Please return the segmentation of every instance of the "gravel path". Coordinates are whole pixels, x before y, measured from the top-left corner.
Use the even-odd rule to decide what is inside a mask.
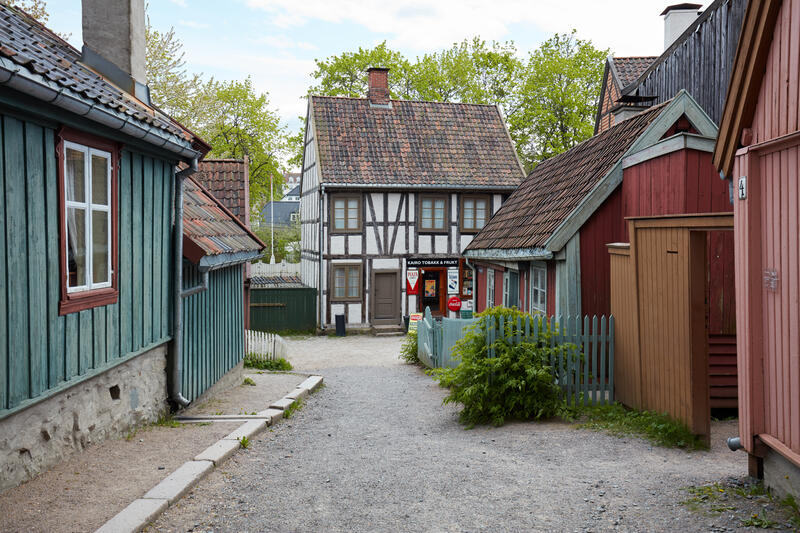
[[[341,339],[313,338],[291,341],[289,358],[299,371],[317,370],[324,375],[326,387],[312,396],[295,416],[263,434],[250,446],[204,480],[189,496],[165,513],[150,529],[161,531],[566,531],[727,531],[741,523],[729,515],[693,513],[679,502],[687,498],[684,487],[746,475],[746,455],[723,450],[722,438],[736,433],[735,422],[715,423],[713,451],[691,453],[654,447],[639,439],[621,439],[572,427],[563,423],[512,423],[500,428],[480,427],[466,431],[457,422],[457,408],[440,405],[445,392],[416,367],[403,364],[397,359],[401,339],[358,336]]]

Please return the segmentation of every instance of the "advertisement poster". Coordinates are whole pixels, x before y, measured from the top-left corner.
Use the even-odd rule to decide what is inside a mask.
[[[418,323],[423,318],[423,313],[410,313],[409,320],[409,326],[408,330],[409,332],[413,331],[417,331]]]
[[[415,269],[408,269],[407,272],[407,295],[418,295],[418,289],[419,271]]]
[[[437,296],[436,291],[436,280],[425,280],[424,291],[424,297],[429,298],[433,298]]]
[[[459,294],[459,271],[456,269],[448,269],[447,274],[447,280],[448,294]]]

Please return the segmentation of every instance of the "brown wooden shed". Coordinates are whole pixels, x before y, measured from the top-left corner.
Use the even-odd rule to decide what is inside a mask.
[[[729,213],[627,218],[630,243],[608,244],[611,261],[611,311],[615,319],[616,399],[631,407],[666,413],[688,425],[692,432],[708,439],[710,435],[708,324],[707,282],[708,278],[707,235],[709,231],[730,230],[733,226],[733,216]]]

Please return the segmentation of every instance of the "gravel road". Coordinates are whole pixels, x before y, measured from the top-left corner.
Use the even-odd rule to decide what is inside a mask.
[[[723,450],[723,438],[736,432],[735,422],[715,423],[712,451],[691,453],[655,447],[639,439],[619,438],[575,428],[565,423],[512,423],[500,428],[480,427],[467,431],[457,422],[457,408],[440,404],[445,393],[416,366],[405,365],[396,358],[402,339],[358,336],[343,338],[312,338],[290,341],[290,359],[299,371],[319,371],[327,384],[290,419],[263,434],[244,452],[237,454],[152,525],[150,531],[316,532],[359,531],[738,531],[739,519],[725,513],[697,514],[679,502],[687,499],[685,487],[746,475],[746,454]]]

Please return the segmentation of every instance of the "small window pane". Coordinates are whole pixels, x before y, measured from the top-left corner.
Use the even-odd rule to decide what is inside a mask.
[[[68,287],[79,287],[87,284],[86,267],[85,216],[85,209],[67,208],[67,220],[68,260],[67,266],[68,272]]]
[[[109,220],[107,212],[101,211],[92,211],[92,282],[95,284],[105,283],[109,281],[109,247],[110,243],[109,239],[108,224]]]
[[[358,209],[358,200],[354,198],[352,199],[348,199],[348,209],[352,211],[357,211]]]
[[[335,269],[334,294],[334,296],[338,298],[343,298],[345,295],[345,271],[343,268]]]
[[[68,201],[85,202],[85,166],[84,153],[73,149],[67,148],[66,153],[66,197]]]
[[[487,202],[484,200],[480,200],[476,202],[475,221],[475,229],[481,229],[485,225],[487,218]]]
[[[105,205],[109,205],[108,188],[108,159],[102,156],[92,155],[92,166],[91,170],[92,190],[92,203]]]
[[[348,285],[348,297],[359,297],[359,268],[350,268],[348,272],[349,276]]]
[[[345,229],[345,204],[344,200],[336,200],[334,203],[334,229]]]

